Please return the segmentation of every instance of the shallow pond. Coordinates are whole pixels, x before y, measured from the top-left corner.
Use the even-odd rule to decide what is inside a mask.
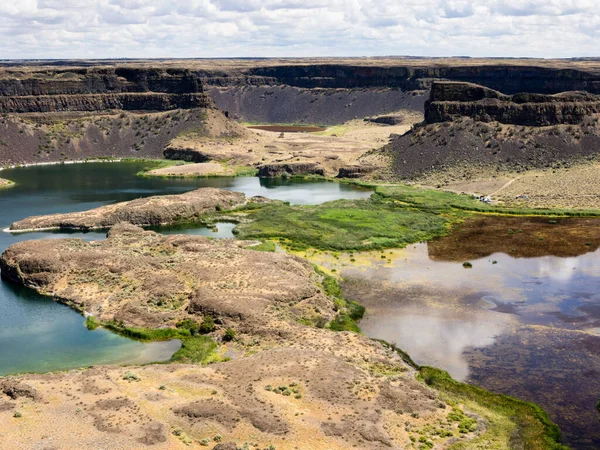
[[[200,187],[215,187],[243,192],[249,196],[260,195],[300,204],[318,203],[341,198],[365,198],[372,194],[370,190],[329,182],[306,182],[295,180],[266,180],[253,177],[189,179],[138,178],[135,173],[153,165],[147,162],[123,162],[119,163],[93,163],[20,168],[2,171],[2,177],[18,183],[14,188],[0,190],[0,229],[6,228],[13,222],[28,216],[84,210],[103,205],[147,196],[179,193]],[[84,325],[84,317],[69,308],[37,294],[31,290],[2,281],[0,285],[0,375],[25,371],[51,371],[95,364],[118,363],[139,363],[168,360],[180,345],[179,341],[150,343],[143,343],[124,338],[102,329],[88,331]],[[68,235],[90,240],[105,239],[105,232],[96,231],[84,233],[43,232],[19,234],[0,232],[0,252],[17,241],[46,238],[62,238]],[[219,223],[216,230],[198,227],[173,227],[159,230],[164,233],[197,234],[219,238],[231,236],[232,224]]]
[[[540,404],[560,426],[567,441],[573,448],[590,449],[600,448],[600,417],[596,408],[600,389],[600,219],[549,220],[545,219],[493,219],[488,230],[481,221],[472,226],[467,225],[449,237],[426,244],[412,245],[405,249],[350,255],[316,254],[308,257],[346,278],[343,287],[346,297],[362,302],[368,313],[359,325],[367,335],[396,343],[419,364],[443,368],[457,379],[467,381],[495,392],[503,393]]]

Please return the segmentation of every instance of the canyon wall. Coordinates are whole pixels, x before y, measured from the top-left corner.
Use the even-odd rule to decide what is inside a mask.
[[[81,68],[50,71],[3,70],[0,74],[0,113],[8,114],[17,113],[43,113],[72,111],[93,112],[112,110],[158,111],[211,107],[211,103],[198,76],[186,70],[137,69],[123,68],[106,69],[99,68]]]
[[[566,92],[558,94],[520,93],[512,95],[505,95],[497,91],[485,87],[467,83],[437,81],[432,84],[430,97],[425,106],[425,122],[430,123],[453,121],[460,117],[468,117],[478,121],[528,126],[549,126],[563,124],[580,124],[592,115],[600,112],[600,96],[586,92]]]

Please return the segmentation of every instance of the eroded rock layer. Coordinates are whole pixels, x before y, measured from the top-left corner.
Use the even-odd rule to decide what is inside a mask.
[[[245,194],[214,188],[203,188],[178,195],[153,196],[104,206],[88,211],[32,217],[13,223],[9,230],[18,231],[42,229],[75,229],[84,230],[98,228],[109,228],[121,222],[143,226],[162,225],[173,224],[179,222],[192,221],[208,213],[243,205],[246,201]]]
[[[443,82],[437,81],[432,84],[430,97],[425,106],[425,119],[427,123],[451,121],[459,117],[468,117],[479,121],[528,126],[547,126],[563,124],[579,124],[592,115],[600,112],[600,96],[584,92],[568,92],[552,95],[529,93],[523,93],[508,95],[480,86],[467,83]]]

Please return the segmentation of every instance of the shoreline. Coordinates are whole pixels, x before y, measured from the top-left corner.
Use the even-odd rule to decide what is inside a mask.
[[[42,166],[65,165],[90,163],[111,162],[109,163],[118,162],[124,162],[128,160],[148,161],[152,161],[152,159],[138,158],[109,158],[105,159],[101,158],[96,159],[76,160],[51,162],[29,163],[0,166],[0,172],[4,170],[9,170],[19,168],[33,167]]]

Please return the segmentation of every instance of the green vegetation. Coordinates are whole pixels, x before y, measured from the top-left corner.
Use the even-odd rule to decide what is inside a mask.
[[[149,172],[153,170],[170,167],[183,165],[188,164],[184,161],[176,160],[149,159],[143,161],[148,163],[148,166],[144,168],[135,175],[145,177],[150,177]]]
[[[102,325],[102,323],[92,316],[88,316],[86,319],[85,324],[88,330],[92,331],[96,329],[100,326]]]
[[[266,240],[261,243],[261,244],[249,247],[248,248],[252,250],[258,251],[269,252],[275,252],[277,247],[275,242],[270,240]]]
[[[215,322],[213,317],[209,315],[205,316],[199,328],[199,333],[202,334],[207,334],[213,332],[215,329]]]
[[[218,346],[213,340],[205,336],[195,336],[184,340],[183,339],[182,346],[172,357],[170,361],[175,362],[205,364],[218,361],[219,359],[216,353]]]
[[[514,209],[488,205],[471,196],[401,185],[377,187],[369,200],[339,200],[311,206],[291,206],[287,204],[274,204],[260,205],[245,210],[251,213],[252,222],[239,224],[233,231],[241,239],[278,239],[288,250],[303,250],[310,248],[325,250],[371,250],[387,248],[400,248],[412,243],[430,240],[447,234],[452,225],[462,221],[476,213],[512,215],[547,216],[600,216],[600,210],[568,210]]]
[[[182,322],[178,323],[178,328],[165,328],[155,329],[128,327],[119,322],[113,321],[102,322],[93,316],[88,316],[85,323],[88,330],[94,330],[101,326],[120,335],[133,339],[145,341],[162,341],[174,339],[185,339],[191,337],[192,333],[189,328],[179,326]]]
[[[553,209],[523,208],[508,208],[500,206],[489,205],[480,201],[473,196],[422,188],[418,188],[405,185],[396,185],[392,186],[377,186],[373,197],[378,197],[383,200],[392,201],[398,205],[407,205],[424,210],[435,211],[439,213],[452,211],[456,213],[460,211],[512,215],[592,217],[600,216],[600,210]]]
[[[469,409],[483,416],[488,422],[486,431],[481,435],[467,442],[454,444],[451,449],[482,448],[501,448],[510,442],[519,442],[522,448],[537,450],[562,450],[568,448],[560,444],[560,433],[559,429],[539,406],[507,396],[492,393],[480,388],[453,380],[447,372],[431,367],[420,367],[418,376],[429,386],[443,394],[447,403],[454,406],[452,411],[448,416],[449,421],[454,421],[458,423],[459,431],[465,433],[472,431],[477,424],[456,407],[457,403],[463,404]]]
[[[134,381],[138,382],[141,381],[141,378],[137,375],[134,373],[130,371],[127,371],[122,378],[127,381],[131,382]]]
[[[241,239],[259,239],[278,238],[289,241],[291,250],[299,250],[311,247],[328,250],[367,250],[391,247],[403,247],[408,244],[427,240],[447,233],[449,220],[439,214],[408,207],[399,207],[377,199],[369,200],[340,200],[313,206],[290,206],[282,204],[269,205],[255,211],[252,215],[253,222],[238,225],[234,231]]]
[[[229,342],[233,340],[235,338],[236,334],[235,330],[234,330],[230,327],[228,327],[225,332],[223,339],[225,342]]]
[[[363,318],[365,312],[365,308],[357,302],[348,300],[343,297],[341,289],[337,280],[333,277],[323,272],[315,265],[315,271],[323,277],[321,282],[324,293],[333,299],[335,309],[338,313],[334,320],[328,324],[328,328],[334,331],[350,331],[360,333],[360,329],[356,322]]]

